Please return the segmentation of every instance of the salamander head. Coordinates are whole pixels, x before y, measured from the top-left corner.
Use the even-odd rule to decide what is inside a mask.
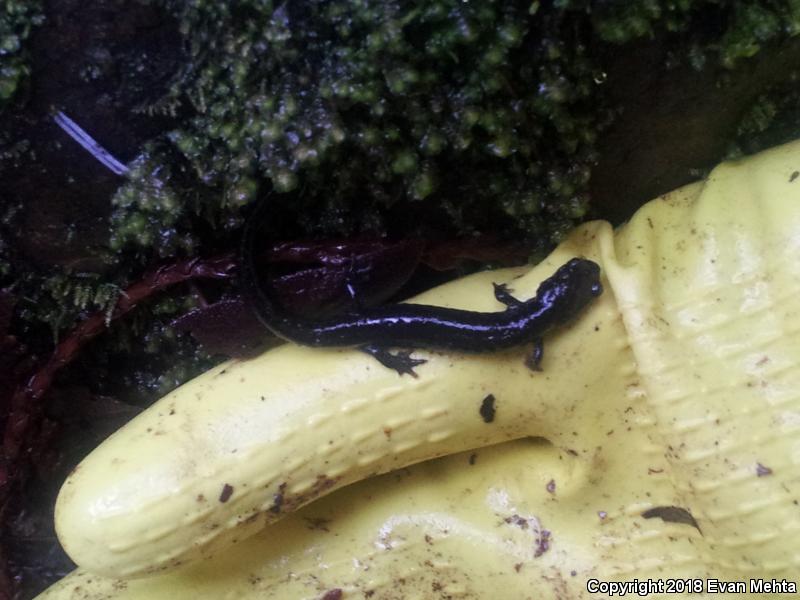
[[[603,290],[600,280],[600,268],[598,264],[586,259],[574,258],[563,265],[550,277],[542,282],[537,291],[537,297],[543,303],[552,307],[556,320],[562,323],[573,318],[590,303],[593,299],[601,294]]]

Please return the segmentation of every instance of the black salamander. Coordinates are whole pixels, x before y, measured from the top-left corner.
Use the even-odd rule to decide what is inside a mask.
[[[599,265],[587,259],[573,258],[540,284],[535,297],[524,301],[514,298],[504,285],[495,284],[494,294],[497,300],[506,305],[506,309],[498,312],[481,312],[418,304],[397,304],[352,310],[331,318],[305,319],[293,317],[278,310],[258,281],[255,257],[255,243],[261,209],[257,209],[246,225],[241,252],[241,279],[245,293],[252,298],[255,311],[262,323],[276,335],[289,341],[308,346],[356,346],[373,356],[388,368],[415,376],[414,367],[427,361],[411,358],[411,350],[392,354],[387,348],[433,348],[469,352],[489,352],[529,343],[534,343],[534,350],[525,362],[531,369],[538,370],[542,355],[541,337],[548,331],[571,320],[602,292]]]

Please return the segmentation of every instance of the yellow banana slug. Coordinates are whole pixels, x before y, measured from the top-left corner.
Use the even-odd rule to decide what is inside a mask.
[[[500,310],[490,283],[505,281],[519,298],[532,297],[538,283],[571,256],[584,256],[601,264],[606,292],[572,324],[547,337],[542,373],[524,367],[524,349],[486,355],[418,352],[429,361],[417,369],[420,378],[401,377],[354,351],[280,347],[252,360],[228,362],[172,392],[103,443],[68,477],[57,502],[56,523],[61,542],[81,568],[41,596],[46,599],[321,598],[589,598],[588,581],[699,580],[708,595],[709,583],[800,578],[800,400],[800,289],[800,142],[715,168],[707,179],[652,201],[615,233],[607,223],[595,222],[578,227],[545,262],[530,270],[483,273],[432,290],[414,301],[479,310]],[[493,420],[480,410],[491,395]],[[446,455],[453,456],[407,468],[411,464]]]

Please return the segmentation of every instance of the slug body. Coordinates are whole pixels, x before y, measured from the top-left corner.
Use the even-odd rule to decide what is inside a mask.
[[[258,217],[263,210],[263,203],[256,211],[246,229],[242,247],[242,280],[245,293],[251,297],[257,316],[274,334],[289,341],[308,346],[361,346],[385,364],[386,353],[377,356],[377,347],[435,348],[468,352],[489,352],[536,341],[550,329],[572,319],[602,292],[599,266],[590,260],[573,258],[562,266],[550,277],[542,282],[533,298],[525,301],[516,300],[503,286],[495,285],[495,297],[506,306],[506,310],[495,312],[479,312],[414,304],[398,304],[367,308],[321,319],[300,319],[279,311],[259,284],[255,266],[254,251]]]

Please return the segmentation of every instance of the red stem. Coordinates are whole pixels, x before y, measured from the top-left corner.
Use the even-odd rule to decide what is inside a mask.
[[[0,520],[5,516],[5,510],[13,488],[19,482],[24,469],[20,468],[21,455],[37,421],[36,416],[41,400],[50,387],[57,372],[74,360],[85,345],[107,329],[105,312],[98,311],[82,322],[57,345],[49,359],[23,383],[18,385],[11,396],[0,453]],[[111,316],[112,320],[119,319],[152,295],[174,284],[196,279],[230,279],[234,274],[238,265],[232,253],[208,259],[193,258],[180,261],[160,267],[144,276],[121,293]],[[6,589],[9,580],[4,570],[4,565],[0,564],[0,600],[11,597],[11,591]]]
[[[57,345],[49,360],[22,385],[18,386],[11,398],[10,411],[3,438],[3,458],[6,466],[17,458],[28,427],[30,414],[22,415],[20,411],[28,412],[32,402],[39,401],[49,388],[58,370],[72,362],[84,346],[107,328],[105,313],[98,311],[81,323],[62,341]],[[181,261],[161,267],[148,274],[122,292],[111,317],[112,321],[120,318],[152,295],[174,284],[198,278],[229,279],[236,269],[236,263],[232,255],[225,255],[205,260],[196,258]],[[0,487],[4,483],[0,477]]]

